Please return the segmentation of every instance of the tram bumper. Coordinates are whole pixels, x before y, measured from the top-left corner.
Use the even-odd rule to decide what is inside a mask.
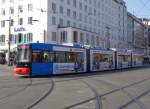
[[[29,68],[14,68],[14,72],[13,70],[14,75],[30,75],[31,73],[31,69]]]

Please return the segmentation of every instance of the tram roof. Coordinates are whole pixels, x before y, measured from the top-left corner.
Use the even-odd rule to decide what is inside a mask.
[[[90,48],[91,50],[95,50],[108,51],[115,51],[110,49],[97,48]]]
[[[80,45],[72,45],[74,46],[68,45],[55,44],[47,43],[21,43],[17,45],[32,45],[33,48],[46,48],[44,49],[48,48],[46,49],[52,49],[53,46],[65,47],[76,48],[80,48],[80,49],[85,47],[81,47]]]

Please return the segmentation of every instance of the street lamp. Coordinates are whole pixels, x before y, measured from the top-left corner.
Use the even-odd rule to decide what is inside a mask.
[[[10,43],[11,31],[11,18],[10,16],[8,20],[5,20],[9,22],[9,26],[8,37],[8,66],[10,66]]]
[[[43,38],[45,44],[46,41],[46,30],[44,28],[43,33]],[[39,20],[32,20],[32,22],[39,22]],[[32,25],[33,25],[33,24],[32,23]]]
[[[43,31],[43,41],[45,44],[46,40],[46,33],[47,35],[45,28]],[[41,9],[38,10],[43,14],[44,12],[48,12],[47,11],[41,8]],[[34,22],[39,22],[39,20],[31,20]]]

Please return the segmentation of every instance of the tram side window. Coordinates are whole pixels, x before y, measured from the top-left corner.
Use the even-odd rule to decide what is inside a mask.
[[[93,59],[94,63],[98,63],[100,60],[100,55],[98,53],[94,53],[94,61]]]
[[[108,62],[112,62],[113,60],[113,59],[112,55],[108,55],[110,54],[106,55],[105,56],[105,61]]]
[[[76,58],[76,57],[75,53],[66,53],[66,61],[69,63],[74,63]]]
[[[123,55],[119,55],[118,58],[118,62],[121,62],[119,63],[123,62]]]
[[[35,62],[42,62],[41,56],[42,58],[42,52],[40,51],[33,51],[32,56],[32,61]]]
[[[81,64],[83,63],[83,58],[84,58],[82,53],[77,53],[76,57],[77,55],[77,62]]]
[[[73,63],[78,62],[79,63],[83,63],[83,53],[77,53],[70,52],[66,53],[66,62],[69,63]]]
[[[144,61],[143,57],[139,56],[138,58],[138,62],[139,61],[143,62]]]
[[[123,58],[124,62],[128,62],[129,60],[129,56],[128,55],[124,55]]]
[[[55,56],[56,58],[56,63],[66,63],[66,61],[65,52],[56,52]]]
[[[44,51],[42,57],[42,62],[54,62],[54,53],[52,52]]]

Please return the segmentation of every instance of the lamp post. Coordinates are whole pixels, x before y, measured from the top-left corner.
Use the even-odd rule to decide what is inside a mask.
[[[45,28],[43,31],[43,36],[44,44],[46,41],[46,33],[47,35]],[[46,12],[48,11],[45,11],[45,10],[41,8],[40,10],[42,14]]]
[[[11,31],[11,18],[10,16],[8,20],[5,20],[9,22],[9,26],[8,37],[8,63],[7,63],[9,67],[10,65],[10,43]]]
[[[46,34],[47,34],[45,29],[43,29],[42,33],[43,31],[43,41],[45,44],[46,40]],[[43,14],[44,12],[48,12],[47,11],[41,8],[41,9],[38,10]],[[40,20],[31,20],[34,22],[40,22]]]

